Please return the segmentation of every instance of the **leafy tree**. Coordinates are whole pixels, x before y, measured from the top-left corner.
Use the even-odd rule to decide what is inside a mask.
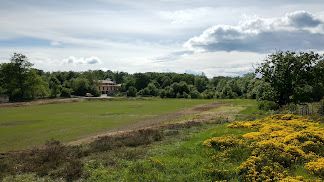
[[[276,95],[274,90],[269,83],[265,82],[262,80],[256,80],[253,85],[250,92],[248,92],[249,97],[247,98],[256,99],[259,101],[262,100],[275,101],[275,99]]]
[[[130,86],[127,91],[127,96],[130,97],[136,97],[137,90],[134,86]]]
[[[33,69],[28,72],[27,77],[25,91],[24,95],[26,96],[24,97],[28,99],[43,98],[49,95],[49,90],[48,83],[43,80],[41,76],[38,75],[36,70],[34,69]]]
[[[150,84],[150,77],[146,74],[140,73],[136,73],[134,74],[135,82],[135,86],[137,90],[140,90],[145,88],[146,87],[149,82]]]
[[[62,87],[60,96],[62,97],[69,98],[71,97],[71,94],[73,90],[70,88]]]
[[[60,82],[56,77],[52,76],[49,81],[50,96],[52,97],[56,97],[61,94],[61,91],[62,87]]]
[[[226,98],[231,99],[237,97],[237,94],[234,92],[233,91],[229,84],[226,84],[222,89],[221,93],[220,94],[220,98]]]
[[[72,80],[72,84],[73,94],[80,96],[85,96],[89,91],[90,85],[88,80],[84,78],[77,78]]]
[[[0,66],[0,79],[5,90],[5,94],[9,95],[9,100],[14,101],[27,99],[31,99],[37,97],[45,97],[48,91],[45,83],[39,75],[37,70],[31,68],[33,63],[30,63],[25,55],[17,53],[14,53],[10,60],[10,63],[5,63]]]
[[[165,88],[166,86],[170,86],[172,81],[168,76],[164,76],[162,79],[162,87]]]
[[[192,99],[195,99],[200,97],[200,93],[195,89],[191,90],[189,94]]]
[[[87,94],[85,93],[90,93],[95,96],[99,96],[100,94],[98,89],[94,81],[93,80],[89,81],[88,79],[80,77],[71,80],[71,87],[73,90],[73,94],[80,96],[84,96]]]
[[[313,90],[315,85],[315,88],[322,87],[321,83],[324,81],[318,80],[318,76],[320,79],[324,77],[319,73],[322,73],[323,68],[317,65],[323,65],[323,57],[316,53],[312,52],[307,53],[303,52],[297,53],[288,51],[284,52],[281,51],[270,55],[261,64],[255,71],[260,74],[265,82],[269,83],[271,87],[274,91],[275,96],[275,100],[278,104],[283,105],[288,103],[292,101],[296,103],[300,102],[309,101],[313,101],[314,99],[318,99],[321,95],[316,98],[310,97],[305,100],[305,94],[309,96],[309,90]]]
[[[206,90],[208,82],[208,78],[204,76],[198,76],[200,77],[195,77],[194,82],[194,84],[199,92],[204,92],[202,91]]]
[[[146,87],[148,91],[148,94],[147,95],[153,96],[157,96],[159,93],[159,91],[155,84],[152,82],[153,83],[149,83],[147,87]]]

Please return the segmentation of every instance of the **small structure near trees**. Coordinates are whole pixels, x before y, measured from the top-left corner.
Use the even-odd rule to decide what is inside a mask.
[[[118,91],[121,87],[121,84],[116,84],[116,82],[111,80],[111,79],[107,78],[109,79],[103,80],[98,80],[98,89],[101,94],[105,94],[109,95],[114,93]]]

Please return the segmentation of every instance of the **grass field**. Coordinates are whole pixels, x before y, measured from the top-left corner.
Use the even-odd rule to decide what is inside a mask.
[[[179,130],[179,133],[175,136],[166,137],[163,141],[155,143],[149,146],[131,147],[121,149],[124,152],[109,151],[98,154],[99,153],[92,154],[90,158],[85,160],[86,162],[85,168],[89,171],[89,176],[88,181],[219,181],[242,181],[241,177],[238,173],[240,165],[249,158],[252,149],[248,148],[235,146],[225,151],[222,150],[216,151],[203,145],[203,142],[207,139],[214,137],[232,136],[239,137],[247,133],[255,131],[255,129],[247,128],[229,128],[227,123],[223,124],[210,124]],[[228,104],[210,111],[216,113],[215,116],[224,114],[233,116],[237,119],[254,117],[258,118],[263,117],[268,114],[257,110],[256,102],[249,100],[223,100]],[[302,176],[307,181],[321,181],[321,178],[305,170],[303,163],[298,166],[288,168],[289,175],[294,176]]]
[[[316,139],[316,145],[310,141],[317,137],[323,138],[323,123],[315,123],[290,114],[269,116],[273,112],[265,112],[257,109],[257,101],[241,99],[217,100],[164,100],[155,99],[151,100],[124,100],[119,107],[124,107],[142,102],[143,112],[131,110],[133,118],[138,113],[152,117],[148,112],[153,113],[158,116],[183,108],[209,102],[218,102],[217,107],[208,108],[194,107],[200,112],[191,112],[185,115],[180,115],[171,122],[169,120],[158,126],[125,132],[120,135],[113,135],[101,137],[93,141],[76,146],[64,145],[57,141],[51,141],[41,148],[29,151],[9,152],[0,157],[0,177],[4,182],[21,181],[65,181],[81,180],[93,182],[102,181],[248,181],[265,181],[269,178],[284,179],[288,181],[301,181],[302,177],[306,181],[322,181],[323,173],[318,169],[322,169],[320,160],[323,155],[323,139]],[[293,140],[292,145],[281,147],[275,147],[285,145],[282,139],[290,133]],[[261,119],[262,129],[258,128],[259,125],[252,125],[254,119]],[[255,136],[260,132],[266,134],[255,140],[248,137]],[[84,104],[88,106],[97,102],[74,103],[80,105]],[[266,140],[273,135],[277,136],[276,140]],[[37,107],[48,107],[52,105],[45,105]],[[157,108],[164,108],[157,112]],[[239,120],[244,122],[231,122]],[[301,135],[303,140],[298,140]],[[257,161],[262,158],[262,163]],[[308,141],[303,143],[304,138]],[[309,149],[310,155],[306,154]],[[285,164],[286,168],[280,167]],[[282,129],[279,133],[278,127]],[[289,132],[282,135],[284,131]],[[282,120],[277,119],[282,116]],[[15,110],[20,108],[11,108]]]
[[[0,108],[0,151],[8,151],[28,148],[36,145],[43,144],[46,140],[55,139],[66,142],[74,140],[102,132],[125,127],[129,125],[135,124],[148,119],[153,118],[169,113],[175,112],[182,109],[192,107],[196,105],[210,103],[214,100],[199,100],[177,99],[147,99],[145,100],[120,100],[98,101],[86,101],[70,103],[39,105],[26,106],[16,107]]]

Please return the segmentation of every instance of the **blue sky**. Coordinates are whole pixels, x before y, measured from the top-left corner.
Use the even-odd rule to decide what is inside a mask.
[[[0,62],[6,62],[14,52],[20,52],[26,54],[35,67],[49,71],[57,71],[98,69],[119,71],[136,72],[157,71],[162,72],[199,73],[203,72],[209,77],[219,75],[241,75],[249,71],[268,54],[277,50],[314,50],[322,53],[324,49],[324,3],[320,0],[280,0],[267,1],[257,0],[234,1],[218,0],[117,0],[68,0],[44,1],[28,0],[0,0]]]

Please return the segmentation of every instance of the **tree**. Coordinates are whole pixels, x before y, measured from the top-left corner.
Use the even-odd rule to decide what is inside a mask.
[[[62,87],[59,80],[54,76],[52,76],[49,81],[50,96],[52,97],[56,97],[61,94],[61,91]]]
[[[28,99],[43,98],[49,95],[49,88],[47,82],[44,81],[41,76],[38,75],[36,70],[34,69],[33,69],[28,72],[28,73],[26,81],[25,94],[25,98]]]
[[[323,57],[316,53],[312,52],[307,53],[303,52],[297,53],[288,51],[284,52],[281,51],[270,55],[259,66],[256,70],[257,73],[261,75],[263,80],[268,83],[274,91],[274,96],[275,100],[279,105],[283,105],[288,103],[292,101],[296,103],[301,102],[315,101],[315,98],[311,96],[305,100],[305,95],[309,94],[310,89],[314,95],[314,88],[321,87],[323,86],[319,85],[324,82],[316,79],[324,77],[318,73],[322,72],[323,68],[317,66],[323,64]],[[323,95],[317,96],[322,97]]]
[[[43,79],[38,75],[39,71],[32,69],[32,63],[30,63],[25,55],[17,53],[14,53],[10,60],[10,63],[5,63],[0,66],[0,79],[5,90],[5,95],[6,93],[11,101],[15,101],[27,99],[31,99],[37,97],[45,97],[48,92],[48,88],[46,88],[46,85]]]
[[[164,87],[171,85],[171,80],[168,76],[164,76],[162,79],[162,88],[166,88]]]
[[[130,97],[136,97],[137,91],[137,89],[135,88],[136,87],[130,86],[127,91],[127,96]]]
[[[146,74],[140,73],[136,73],[134,74],[135,82],[135,86],[137,90],[140,90],[145,88],[150,81],[150,77]]]
[[[194,84],[199,92],[204,92],[202,91],[206,90],[208,81],[208,78],[204,76],[198,76],[200,77],[195,77],[194,82]]]
[[[90,84],[88,80],[85,78],[77,78],[72,80],[72,84],[73,94],[76,95],[81,96],[85,96],[87,92],[88,94],[89,92]]]
[[[73,91],[72,93],[75,95],[81,96],[85,96],[87,94],[85,93],[90,93],[94,96],[99,96],[100,94],[97,86],[95,81],[86,79],[87,78],[79,77],[75,79],[72,79],[71,82],[71,87]]]
[[[70,88],[62,87],[61,93],[60,96],[63,97],[70,98],[71,96],[71,94],[73,90]]]

